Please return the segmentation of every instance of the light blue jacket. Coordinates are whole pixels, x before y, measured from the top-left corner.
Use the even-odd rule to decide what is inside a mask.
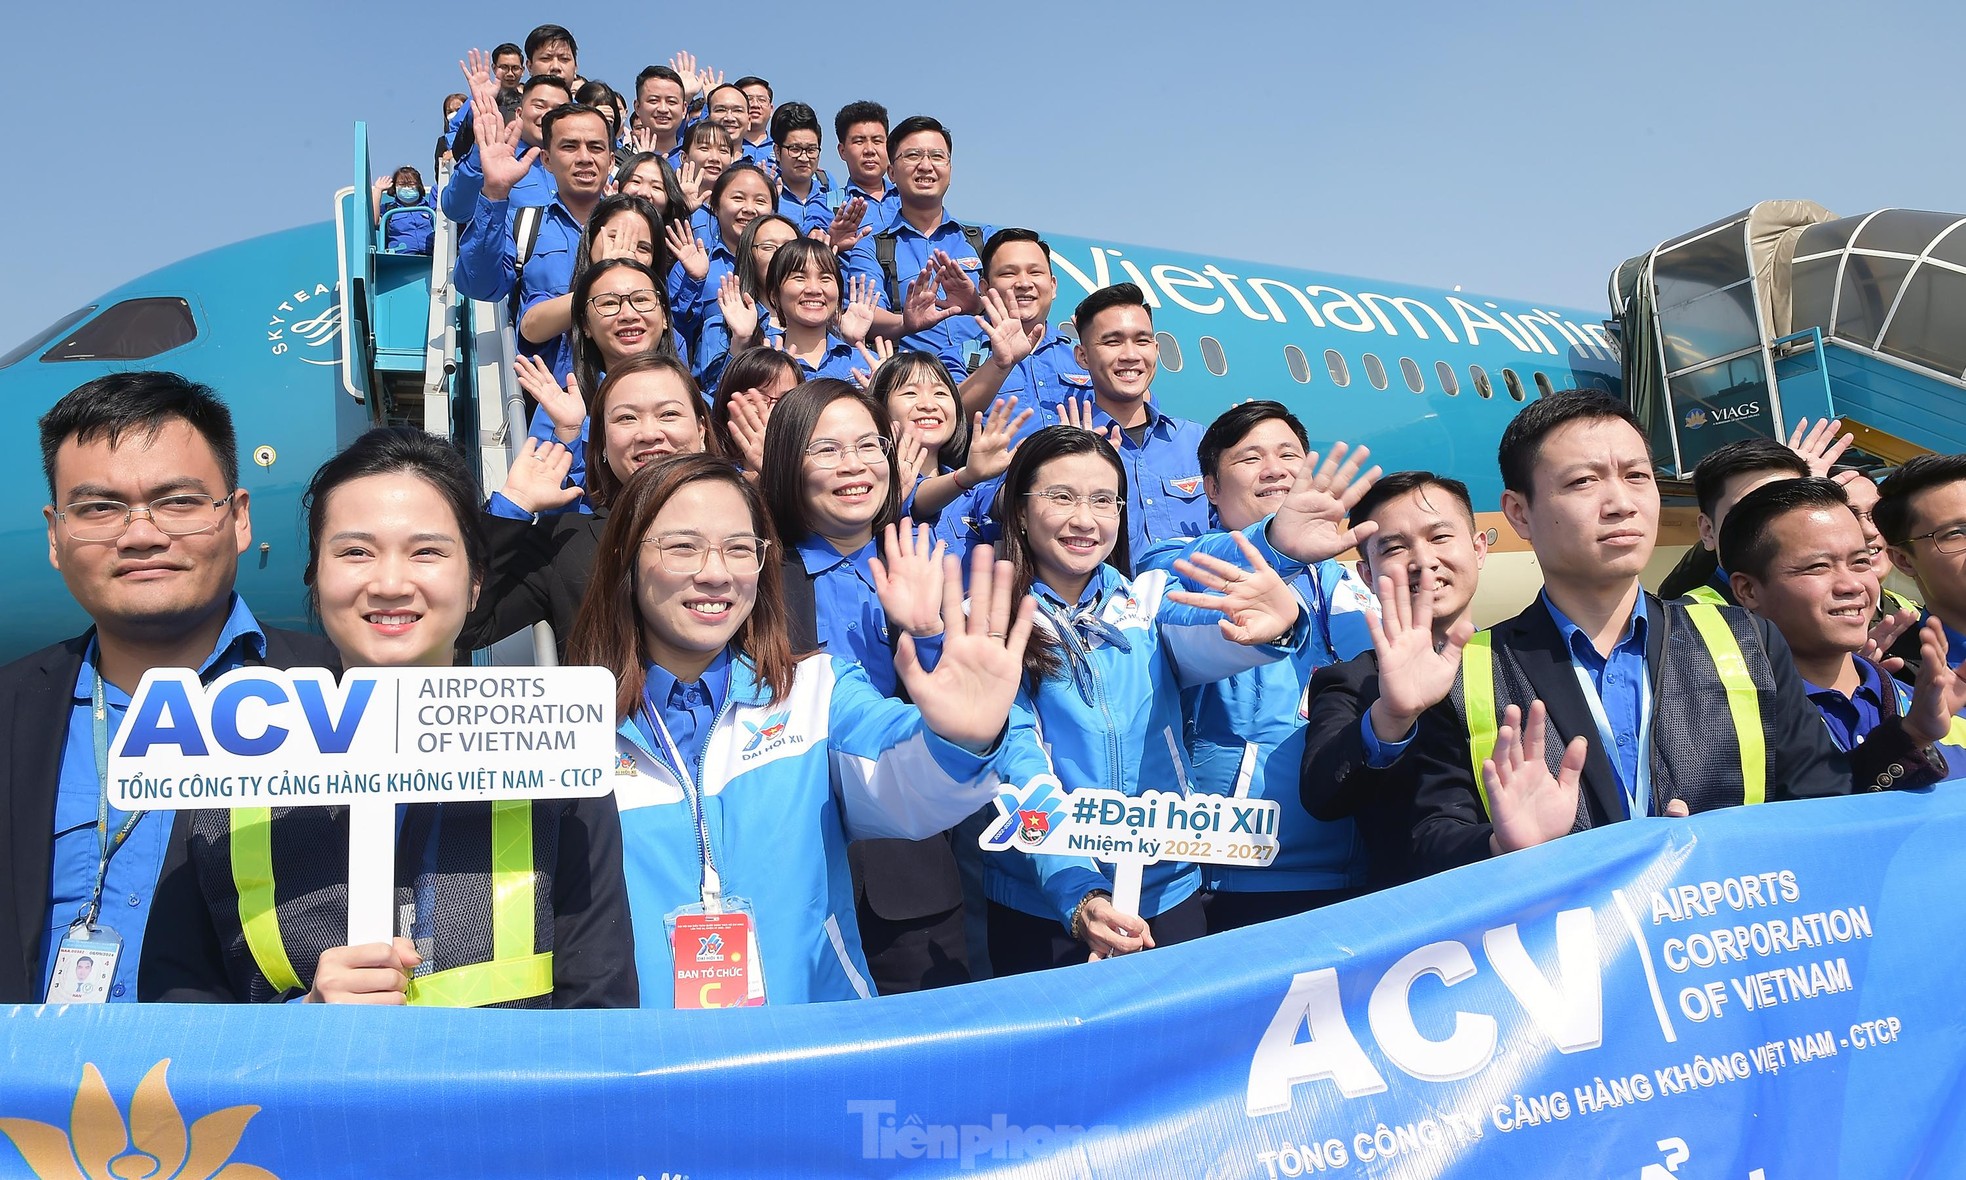
[[[1298,626],[1278,646],[1242,646],[1221,635],[1219,614],[1173,603],[1164,593],[1180,586],[1163,571],[1152,571],[1130,581],[1111,567],[1102,565],[1086,593],[1104,595],[1098,617],[1131,643],[1128,651],[1095,639],[1090,648],[1089,700],[1080,690],[1070,668],[1019,694],[1019,706],[1036,714],[1037,735],[1061,784],[1069,790],[1096,786],[1135,795],[1149,789],[1189,791],[1192,779],[1183,745],[1182,690],[1279,660],[1297,651],[1306,640],[1308,611],[1300,611]],[[987,857],[984,887],[989,899],[1032,915],[1053,918],[1068,926],[1087,892],[1112,889],[1112,868],[1088,858],[1003,852]],[[1166,861],[1144,869],[1140,915],[1151,918],[1182,902],[1201,886],[1196,864]],[[1047,767],[1026,763],[1022,747],[1007,751],[1008,778],[1023,784]],[[1038,629],[1057,635],[1050,606],[1039,612]]]
[[[729,690],[690,776],[701,784],[704,820],[727,908],[739,897],[751,903],[768,1005],[849,999],[873,994],[857,928],[847,856],[848,841],[887,837],[920,839],[951,828],[997,796],[1002,764],[1043,760],[1027,718],[1013,724],[990,754],[978,756],[927,731],[916,708],[880,695],[855,663],[821,654],[800,660],[791,693],[774,706],[748,658],[732,659]],[[665,918],[701,900],[702,860],[684,781],[628,720],[618,730],[614,794],[622,819],[624,860],[645,1007],[669,1007],[673,1000],[673,962]]]
[[[1265,867],[1203,866],[1205,884],[1218,892],[1260,892],[1345,889],[1363,883],[1361,848],[1352,821],[1320,822],[1305,812],[1299,791],[1310,678],[1317,668],[1352,658],[1371,647],[1364,612],[1377,610],[1374,596],[1341,561],[1328,560],[1311,567],[1279,554],[1267,541],[1268,517],[1242,531],[1309,604],[1309,641],[1287,659],[1187,689],[1183,696],[1194,789],[1220,795],[1272,800],[1280,804],[1278,857]],[[1175,559],[1199,552],[1246,566],[1230,532],[1215,530],[1193,541],[1161,544],[1142,558],[1141,568],[1171,569]]]

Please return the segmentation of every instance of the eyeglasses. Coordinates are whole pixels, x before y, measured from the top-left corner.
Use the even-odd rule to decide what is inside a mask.
[[[625,295],[608,293],[592,296],[588,302],[589,307],[603,318],[613,318],[618,315],[624,303],[638,312],[646,314],[655,311],[659,306],[658,296],[653,289],[638,289]]]
[[[174,537],[195,535],[211,531],[217,527],[219,517],[236,495],[236,491],[222,499],[203,494],[184,493],[161,497],[145,504],[132,505],[114,500],[73,501],[55,514],[63,522],[71,539],[79,541],[106,541],[121,538],[137,514],[144,514],[159,531]]]
[[[685,534],[666,534],[646,539],[641,544],[657,546],[660,565],[666,572],[682,575],[695,575],[705,569],[710,553],[716,552],[730,574],[741,576],[751,576],[760,573],[769,543],[766,539],[754,536],[735,536],[716,546]]]
[[[868,437],[849,448],[831,440],[822,441],[807,447],[804,453],[818,468],[833,469],[838,467],[847,453],[851,451],[861,462],[869,466],[884,464],[894,445],[886,437]]]
[[[1038,501],[1052,513],[1063,515],[1074,512],[1079,504],[1084,504],[1095,517],[1110,519],[1119,516],[1121,502],[1115,494],[1108,492],[1095,492],[1082,496],[1065,488],[1054,488],[1026,493],[1027,497]]]
[[[786,155],[796,158],[817,158],[821,152],[818,145],[796,147],[787,145],[781,149]]]
[[[898,155],[895,160],[902,165],[912,166],[925,161],[939,165],[948,163],[949,152],[942,150],[911,149]]]
[[[1955,554],[1966,550],[1966,525],[1953,525],[1907,538],[1907,543],[1930,539],[1935,549],[1942,554]]]

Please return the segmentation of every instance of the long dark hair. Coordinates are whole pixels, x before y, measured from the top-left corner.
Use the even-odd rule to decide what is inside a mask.
[[[739,451],[729,432],[730,405],[735,394],[744,390],[762,389],[779,377],[789,373],[795,386],[802,377],[797,364],[789,355],[775,349],[759,347],[745,350],[732,357],[724,370],[711,407],[711,424],[719,439],[723,454],[735,458]]]
[[[597,509],[606,509],[620,493],[623,483],[606,463],[606,411],[614,390],[627,378],[644,373],[667,373],[680,381],[703,436],[706,453],[722,457],[721,442],[711,424],[708,409],[687,366],[675,355],[657,351],[641,353],[628,358],[608,373],[588,402],[589,426],[586,457],[587,469],[585,491],[589,503]]]
[[[759,216],[748,225],[739,239],[735,270],[741,290],[763,306],[765,274],[759,272],[753,260],[754,243],[759,229],[770,222],[782,223],[793,231],[793,242],[801,239],[798,225],[789,218],[777,213],[767,213]]]
[[[652,253],[650,264],[658,275],[666,275],[672,262],[664,234],[665,225],[661,211],[647,198],[637,195],[615,193],[603,198],[597,204],[584,227],[574,259],[573,275],[576,280],[592,263],[592,251],[595,238],[611,218],[624,211],[631,211],[642,217],[646,223],[651,239]]]
[[[757,164],[740,156],[722,172],[713,186],[707,203],[713,223],[718,227],[718,240],[722,240],[724,229],[722,225],[719,207],[722,197],[736,177],[746,174],[754,174],[764,183],[768,194],[775,194],[776,188],[768,174]],[[712,247],[717,243],[706,243]]]
[[[665,155],[651,151],[630,156],[617,167],[614,176],[616,190],[623,187],[643,164],[653,161],[658,167],[663,179],[664,200],[658,208],[665,225],[678,221],[687,222],[691,213],[680,192],[680,181]]]
[[[1001,525],[1000,558],[1012,562],[1015,573],[1013,602],[1021,602],[1032,590],[1038,574],[1027,536],[1029,504],[1039,470],[1052,459],[1085,454],[1100,456],[1113,470],[1120,507],[1114,546],[1104,563],[1124,572],[1129,563],[1125,467],[1104,435],[1067,425],[1053,425],[1040,430],[1023,440],[1014,452],[991,514]],[[1063,667],[1056,641],[1039,629],[1027,645],[1024,658],[1025,672],[1034,684],[1058,673]]]
[[[870,396],[885,409],[895,389],[920,379],[930,380],[942,387],[951,400],[954,430],[949,440],[938,450],[937,459],[942,467],[949,470],[961,468],[967,461],[970,438],[970,416],[965,413],[956,385],[947,368],[934,353],[908,348],[897,353],[876,368],[869,390]]]
[[[571,288],[573,319],[569,336],[573,358],[573,371],[583,396],[590,396],[598,387],[602,374],[602,359],[597,346],[586,331],[585,322],[593,285],[602,276],[618,268],[632,268],[648,279],[655,293],[662,316],[661,330],[651,334],[655,342],[646,350],[674,355],[673,320],[666,293],[666,285],[653,267],[634,259],[608,259],[590,266],[576,275]]]
[[[306,518],[308,553],[304,576],[310,611],[318,613],[316,578],[329,498],[343,485],[368,476],[404,473],[422,478],[436,490],[453,512],[473,583],[483,584],[488,570],[488,546],[480,521],[480,498],[475,477],[463,455],[447,441],[414,427],[394,426],[374,428],[357,438],[350,446],[324,463],[314,474],[301,500]]]
[[[640,709],[650,655],[644,643],[636,581],[641,544],[662,508],[683,488],[696,482],[720,481],[736,489],[744,499],[754,531],[767,541],[766,568],[758,576],[754,607],[733,635],[732,644],[751,660],[773,703],[783,699],[791,688],[796,666],[790,645],[787,614],[781,583],[769,566],[778,543],[760,494],[728,463],[708,455],[692,454],[668,457],[645,466],[624,484],[601,537],[591,579],[567,643],[570,663],[607,667],[617,676],[617,715],[626,719]]]
[[[887,412],[864,392],[843,380],[821,377],[807,381],[792,390],[773,408],[767,427],[763,453],[762,492],[778,532],[788,546],[799,543],[813,532],[804,491],[805,450],[825,409],[837,400],[852,400],[866,409],[878,434],[890,444],[885,491],[881,507],[870,526],[875,537],[899,516],[900,496],[892,454],[892,435]]]

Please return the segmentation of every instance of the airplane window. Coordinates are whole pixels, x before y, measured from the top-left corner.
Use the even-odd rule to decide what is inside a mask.
[[[1553,385],[1549,378],[1541,371],[1536,371],[1533,376],[1538,389],[1540,397],[1549,397],[1553,392]]]
[[[72,311],[28,338],[26,342],[0,358],[0,370],[17,362],[23,357],[31,356],[40,351],[48,342],[78,324],[100,305],[92,303],[79,311]]]
[[[1325,359],[1330,377],[1336,386],[1343,388],[1349,386],[1350,378],[1347,363],[1342,355],[1335,350],[1325,350]]]
[[[1295,345],[1286,345],[1284,351],[1287,368],[1292,378],[1299,383],[1307,384],[1313,379],[1308,360],[1301,348]]]
[[[1178,342],[1170,333],[1164,331],[1155,333],[1159,349],[1159,363],[1161,368],[1170,373],[1179,373],[1183,366],[1182,354]]]
[[[195,340],[198,331],[186,300],[172,297],[130,299],[112,306],[40,358],[43,363],[90,360],[131,360],[147,358]]]
[[[1385,390],[1388,385],[1388,377],[1383,362],[1375,354],[1367,353],[1363,357],[1363,362],[1367,377],[1375,389]]]
[[[1458,395],[1459,389],[1458,379],[1455,371],[1451,365],[1444,361],[1438,361],[1436,365],[1436,375],[1444,392],[1450,396]]]
[[[1204,363],[1209,372],[1218,377],[1226,374],[1228,366],[1224,348],[1214,337],[1204,335],[1200,339],[1200,348]]]
[[[1512,399],[1520,402],[1525,400],[1524,388],[1517,374],[1511,368],[1504,368],[1502,371],[1509,394]]]
[[[1470,365],[1470,372],[1474,385],[1479,396],[1484,399],[1490,398],[1494,395],[1489,377],[1483,368],[1477,365]]]
[[[1402,357],[1400,361],[1401,370],[1409,389],[1416,394],[1424,392],[1425,388],[1424,376],[1418,364],[1410,358]]]

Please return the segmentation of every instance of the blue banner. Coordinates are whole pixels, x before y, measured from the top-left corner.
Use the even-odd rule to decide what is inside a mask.
[[[307,1007],[19,1007],[0,1013],[0,1176],[212,1180],[394,1175],[611,1178],[1012,1174],[1035,1177],[1572,1176],[1748,1180],[1966,1174],[1966,1021],[1957,991],[1966,955],[1966,793],[1942,791],[1742,808],[1688,820],[1627,822],[1286,921],[1086,967],[868,1002],[704,1012],[489,1012]]]

